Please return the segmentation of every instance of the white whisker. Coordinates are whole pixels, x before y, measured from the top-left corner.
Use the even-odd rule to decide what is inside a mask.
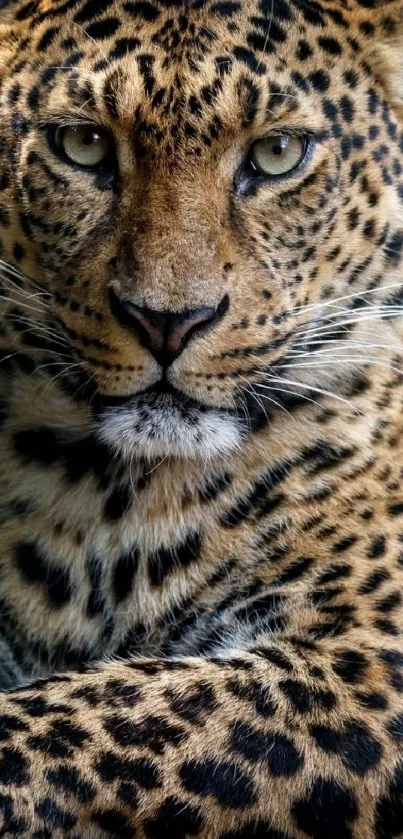
[[[303,369],[311,367],[329,367],[329,365],[350,363],[352,362],[357,365],[364,364],[369,364],[386,368],[395,372],[402,374],[403,372],[403,368],[396,367],[395,365],[379,361],[373,357],[351,356],[353,357],[341,358],[335,358],[333,357],[317,361],[302,362],[286,364],[282,365],[282,369]]]
[[[285,378],[281,376],[271,376],[269,375],[266,380],[268,382],[272,381],[275,383],[284,384],[304,389],[335,399],[335,400],[345,404],[356,413],[360,411],[358,408],[346,399],[332,392],[319,387]],[[270,387],[264,384],[259,383],[259,388]]]
[[[359,299],[368,295],[386,291],[387,290],[398,288],[402,288],[403,284],[403,280],[402,282],[387,284],[379,288],[366,289],[345,295],[330,299],[329,301],[322,301],[293,308],[290,312],[293,314],[299,313],[324,307],[332,306],[340,302],[351,299]]]
[[[284,388],[282,388],[275,386],[269,386],[270,391],[283,393],[289,396],[296,396],[295,391],[288,390]],[[299,399],[300,398],[307,402],[315,405],[318,407],[322,407],[318,401],[310,397],[305,394],[297,394]],[[259,383],[258,387],[263,387]],[[290,416],[294,416],[291,413]],[[269,398],[265,396],[264,398]]]
[[[267,420],[269,420],[267,413],[261,401],[248,380],[241,376],[240,378],[244,380],[247,384],[246,393],[250,395],[257,403],[259,407],[263,412]],[[282,409],[286,413],[291,416],[284,406],[283,406],[275,400],[269,397],[262,393],[262,398],[264,398],[272,403],[277,407]]]

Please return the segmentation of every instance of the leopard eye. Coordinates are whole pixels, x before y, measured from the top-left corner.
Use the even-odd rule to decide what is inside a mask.
[[[250,160],[253,167],[261,174],[271,177],[278,177],[288,174],[298,167],[304,158],[307,150],[308,142],[305,137],[285,135],[270,135],[269,136],[254,143],[250,153]]]
[[[84,168],[96,168],[106,161],[110,155],[113,148],[113,142],[108,132],[101,128],[88,124],[80,124],[70,126],[57,128],[54,140],[58,151],[63,153],[66,158],[73,163]]]

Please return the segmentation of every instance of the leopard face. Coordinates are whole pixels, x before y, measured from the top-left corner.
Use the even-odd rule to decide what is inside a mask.
[[[44,294],[34,314],[25,296],[13,301],[17,314],[10,327],[17,345],[41,347],[47,363],[64,368],[63,384],[82,400],[85,417],[102,440],[127,457],[215,457],[239,446],[244,437],[270,422],[271,404],[306,397],[346,376],[354,342],[365,334],[365,310],[393,297],[403,237],[402,135],[398,127],[400,57],[393,47],[400,3],[369,12],[365,2],[325,3],[278,0],[174,3],[35,0],[34,4],[13,4],[5,10],[2,49],[9,59],[1,91],[1,156],[3,199],[0,210],[3,256]],[[336,353],[345,364],[334,364]]]

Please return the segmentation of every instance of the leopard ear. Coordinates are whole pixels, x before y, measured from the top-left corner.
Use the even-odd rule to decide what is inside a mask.
[[[358,18],[358,27],[361,34],[365,35],[367,55],[372,66],[388,92],[389,99],[399,111],[403,119],[403,0],[356,0],[359,7]]]

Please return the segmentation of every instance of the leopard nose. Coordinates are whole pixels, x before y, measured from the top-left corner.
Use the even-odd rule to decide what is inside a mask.
[[[145,306],[138,306],[127,300],[121,300],[112,288],[110,294],[111,308],[114,315],[121,325],[134,332],[143,346],[147,348],[161,366],[168,367],[183,351],[191,339],[204,333],[225,316],[229,303],[228,294],[223,297],[217,308],[205,306],[194,309],[187,309],[177,312],[155,310]]]

